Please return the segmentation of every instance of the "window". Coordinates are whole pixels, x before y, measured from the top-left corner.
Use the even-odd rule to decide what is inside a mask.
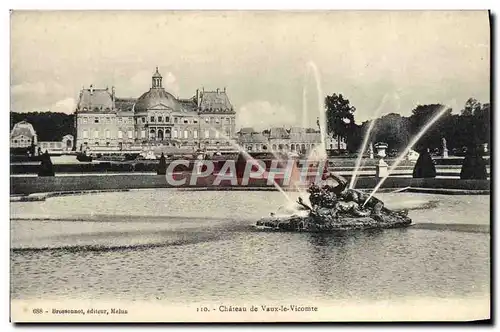
[[[146,123],[146,117],[142,117],[142,119],[141,117],[142,123]]]
[[[209,123],[209,118],[207,118],[209,117],[205,118],[205,122],[208,123]]]
[[[170,119],[167,115],[165,118],[165,122],[168,122],[166,123],[170,122]]]
[[[94,138],[99,138],[99,132],[100,131],[96,130],[94,132]]]
[[[123,138],[123,134],[121,130],[119,130],[118,133],[118,138],[121,139]]]
[[[198,131],[196,130],[193,131],[193,136],[195,139],[198,138]]]
[[[150,122],[155,122],[155,117],[153,116],[150,117]]]
[[[133,134],[132,130],[128,130],[128,138],[131,139],[133,138]]]
[[[173,132],[173,138],[177,138],[178,137],[178,133],[176,129],[174,129]]]
[[[183,123],[186,124],[190,123],[189,122],[188,119],[184,119]]]
[[[209,138],[210,137],[210,133],[209,130],[205,130],[205,138]]]
[[[184,132],[184,138],[187,139],[189,135],[188,136],[188,132],[186,129]]]
[[[193,123],[196,124],[198,124],[198,119],[193,119]]]
[[[215,131],[215,138],[219,138],[219,132],[217,131]]]
[[[230,124],[231,120],[230,122],[230,118],[226,118],[226,124]]]
[[[110,137],[110,130],[106,129],[105,134],[106,139],[109,139]]]
[[[163,117],[161,116],[158,117],[158,122],[163,122]]]
[[[210,123],[214,123],[214,118],[212,117],[210,117]]]
[[[15,142],[17,145],[18,141],[19,140],[14,140],[14,144]]]
[[[83,132],[83,138],[86,139],[88,138],[88,132],[89,131],[85,130]]]
[[[95,142],[95,145],[98,146],[99,144],[99,142]]]
[[[110,117],[106,117],[106,123],[111,123],[111,118]]]
[[[178,123],[178,118],[176,117],[174,117],[174,123]]]
[[[145,138],[146,137],[146,133],[145,130],[141,130],[141,138]]]
[[[122,121],[122,117],[119,117],[118,119],[118,123],[121,123]]]
[[[87,119],[88,121],[87,117],[83,117],[83,123],[87,123]]]
[[[97,117],[94,118],[94,123],[99,123],[99,118]]]
[[[215,118],[215,123],[218,124],[220,123],[220,119],[219,118]]]

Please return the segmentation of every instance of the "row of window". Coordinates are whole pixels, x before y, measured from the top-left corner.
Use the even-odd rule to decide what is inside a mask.
[[[160,129],[156,130],[152,128],[149,133],[150,138],[162,139],[167,138],[186,138],[184,139],[192,138],[198,138],[198,130],[191,131],[189,130],[179,131],[175,128],[172,132],[169,128],[164,129],[166,130]],[[128,139],[139,138],[146,138],[146,130],[141,130],[139,134],[139,132],[135,130],[135,138],[134,135],[134,131],[128,130],[126,133]],[[98,140],[99,136],[99,130],[90,131],[90,138],[88,130],[83,130],[83,139],[93,138]],[[204,135],[205,138],[218,138],[222,135],[217,131],[213,131],[211,136],[211,130],[205,130]],[[111,130],[107,129],[104,132],[104,138],[108,139],[112,138]],[[124,136],[124,132],[118,129],[117,134],[117,138],[121,140]],[[230,131],[226,131],[225,134],[228,138],[230,135]]]
[[[79,123],[87,124],[88,123],[102,123],[111,124],[113,120],[113,118],[108,116],[109,117],[79,117],[78,122]],[[118,117],[116,118],[118,123],[131,124],[133,123],[133,118],[129,117]]]
[[[14,138],[13,143],[17,144],[18,143],[31,143],[31,139],[15,139]]]
[[[80,117],[78,120],[79,123],[87,124],[88,123],[105,123],[109,124],[113,122],[113,118],[108,116],[106,117]],[[216,117],[205,117],[204,119],[205,123],[210,124],[218,124],[223,123],[228,124],[235,123],[233,118],[228,117],[224,118]],[[171,123],[171,118],[168,116],[150,116],[149,123]],[[189,124],[198,124],[198,119],[191,119],[187,118],[173,117],[173,123],[178,124],[178,123]],[[117,117],[117,123],[133,123],[133,117]],[[137,124],[141,123],[146,124],[146,117],[142,117],[135,120]]]

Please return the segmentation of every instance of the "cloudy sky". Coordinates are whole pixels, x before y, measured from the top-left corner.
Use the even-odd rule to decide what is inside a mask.
[[[73,112],[79,90],[92,84],[96,87],[115,86],[117,95],[123,97],[137,97],[149,89],[155,66],[159,67],[168,91],[182,98],[192,97],[198,87],[212,90],[225,87],[238,115],[238,125],[262,128],[272,125],[301,125],[305,108],[309,125],[314,125],[318,110],[318,86],[326,94],[343,93],[357,109],[355,117],[358,122],[389,112],[396,112],[406,115],[419,103],[446,103],[458,111],[470,96],[486,103],[489,99],[490,42],[488,12],[287,12],[117,12],[17,12],[11,15],[11,111],[21,112],[50,110],[69,113]],[[313,68],[317,68],[319,82],[316,82]]]

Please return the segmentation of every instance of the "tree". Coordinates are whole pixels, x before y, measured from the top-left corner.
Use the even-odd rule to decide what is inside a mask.
[[[376,120],[373,136],[375,138],[374,141],[387,143],[390,149],[404,149],[409,142],[409,126],[408,119],[398,114],[390,113]]]
[[[354,106],[351,106],[349,100],[344,98],[342,94],[334,94],[325,98],[326,115],[327,123],[327,132],[337,136],[338,146],[338,151],[340,154],[340,146],[341,138],[347,139],[350,130],[354,122],[354,113],[356,109]]]
[[[54,176],[55,174],[51,160],[51,159],[47,151],[45,151],[41,158],[41,162],[38,174],[38,176]]]
[[[159,162],[157,169],[157,175],[166,175],[167,164],[166,163],[166,159],[163,152],[162,153],[160,157]]]
[[[473,98],[469,98],[466,102],[464,108],[461,112],[461,115],[464,116],[471,116],[475,114],[476,112],[482,108],[481,103],[477,101],[477,100]]]
[[[484,160],[478,147],[473,147],[468,150],[463,162],[460,177],[462,179],[480,179],[484,180],[487,179],[487,173],[485,160]]]
[[[413,173],[413,178],[436,178],[436,170],[435,165],[428,151],[426,150],[421,151],[414,168]]]
[[[428,148],[435,149],[440,149],[445,125],[451,118],[451,108],[448,108],[445,114],[442,115],[425,133],[416,144],[415,150],[420,151]],[[412,110],[412,114],[409,118],[410,139],[419,134],[423,127],[427,125],[432,118],[442,111],[444,105],[438,104],[431,104],[427,105],[419,105],[414,109]],[[444,137],[449,141],[453,137]]]

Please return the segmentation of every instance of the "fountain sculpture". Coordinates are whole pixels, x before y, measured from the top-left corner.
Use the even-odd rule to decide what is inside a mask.
[[[373,197],[363,206],[368,199],[370,195],[355,189],[347,188],[347,181],[341,176],[330,173],[327,176],[332,178],[339,184],[335,186],[326,185],[320,186],[313,184],[309,187],[309,205],[300,196],[297,202],[297,212],[291,215],[283,216],[277,216],[273,214],[269,217],[263,218],[257,222],[256,228],[260,230],[288,231],[323,232],[339,232],[351,230],[358,230],[405,227],[409,226],[413,222],[407,215],[407,210],[395,211],[387,209],[379,199]]]

